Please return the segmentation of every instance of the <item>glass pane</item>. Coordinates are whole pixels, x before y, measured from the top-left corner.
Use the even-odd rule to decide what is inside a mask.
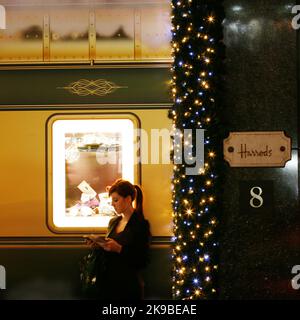
[[[134,8],[129,8],[121,6],[107,7],[106,6],[95,9],[96,19],[96,60],[134,60]]]
[[[53,123],[53,222],[56,227],[106,227],[109,220],[116,214],[110,204],[107,189],[116,179],[121,178],[134,182],[134,163],[133,154],[134,148],[133,141],[134,126],[132,121],[128,119],[99,119],[95,120],[58,120]]]
[[[51,31],[50,34],[50,61],[77,60],[89,60],[89,7],[80,7],[60,6],[58,7],[53,7],[49,10]]]
[[[170,7],[169,3],[164,4],[162,3],[154,6],[145,7],[141,8],[141,32],[142,54],[142,59],[158,59],[156,60],[165,59],[170,59],[171,55],[171,26]]]
[[[72,0],[66,0],[62,2],[58,0],[49,1],[43,0],[3,0],[2,4],[6,12],[6,30],[0,30],[0,63],[17,62],[75,62],[89,61],[93,60],[97,62],[114,61],[171,60],[171,20],[170,15],[171,11],[170,0],[145,0],[141,1],[135,0],[130,1],[124,0],[109,1],[99,0],[91,2],[87,0],[76,1]]]
[[[43,18],[44,10],[40,8],[27,7],[7,6],[6,8],[6,29],[0,31],[0,61],[43,61]]]

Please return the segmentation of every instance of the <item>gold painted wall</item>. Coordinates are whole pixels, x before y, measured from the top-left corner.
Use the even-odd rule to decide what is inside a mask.
[[[171,19],[170,15],[171,7],[169,0],[145,1],[129,1],[125,0],[109,1],[96,0],[92,2],[83,0],[79,1],[55,0],[51,1],[37,0],[33,1],[13,0],[4,0],[0,2],[6,9],[6,30],[0,30],[0,63],[40,63],[75,62],[132,61],[171,60]]]
[[[15,237],[56,236],[47,228],[46,219],[46,121],[52,114],[67,113],[95,113],[95,111],[62,110],[58,111],[39,110],[34,111],[0,111],[0,143],[1,147],[0,168],[1,183],[0,188],[0,237]],[[171,186],[172,164],[144,164],[142,168],[142,185],[145,195],[145,215],[150,220],[153,236],[168,236],[172,235],[171,196]],[[122,109],[122,112],[132,112],[140,119],[142,128],[149,133],[152,128],[166,128],[171,129],[171,121],[167,118],[167,109]],[[96,112],[118,113],[118,111],[101,109]]]

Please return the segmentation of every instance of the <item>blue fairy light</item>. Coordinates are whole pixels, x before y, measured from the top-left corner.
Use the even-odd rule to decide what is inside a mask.
[[[200,283],[199,282],[199,279],[195,278],[194,280],[193,278],[193,283],[196,284]]]
[[[204,255],[204,259],[207,263],[210,259],[210,256],[207,254]]]

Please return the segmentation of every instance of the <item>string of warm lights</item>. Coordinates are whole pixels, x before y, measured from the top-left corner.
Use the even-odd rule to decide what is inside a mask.
[[[173,193],[172,203],[173,207],[174,236],[173,253],[173,298],[178,299],[208,299],[216,297],[218,292],[217,281],[218,259],[218,243],[216,234],[219,214],[219,186],[218,165],[221,160],[218,109],[220,99],[218,92],[222,59],[222,27],[223,13],[221,0],[172,0],[172,50],[173,54],[172,77],[172,86],[173,106],[169,117],[173,119],[174,137],[173,153],[174,169],[172,185]],[[190,161],[195,153],[195,129],[205,129],[204,148],[204,165],[199,171],[197,175],[186,175],[186,169],[192,166]],[[181,145],[188,147],[194,152],[188,152],[188,159],[182,157]],[[183,133],[185,129],[192,129],[192,133],[186,137]]]

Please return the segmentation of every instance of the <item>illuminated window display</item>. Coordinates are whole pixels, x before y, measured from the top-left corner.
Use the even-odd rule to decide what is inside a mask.
[[[53,213],[52,219],[55,228],[97,228],[106,227],[109,221],[115,214],[110,202],[106,188],[113,183],[116,179],[121,178],[134,182],[134,124],[132,120],[128,119],[73,119],[71,120],[57,120],[52,123],[52,159],[53,181],[52,191],[53,205],[52,209]]]

